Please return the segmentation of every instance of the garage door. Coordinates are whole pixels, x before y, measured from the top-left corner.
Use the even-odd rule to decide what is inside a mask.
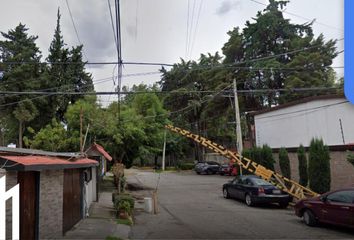
[[[64,169],[64,185],[63,190],[64,188],[63,197],[63,231],[64,233],[71,229],[81,218],[81,200],[82,196],[81,179],[81,173],[80,169]]]
[[[38,179],[38,173],[30,171],[31,172],[18,172],[18,182],[20,186],[20,239],[37,239],[38,234],[37,233],[37,220],[36,216],[37,208],[38,187],[37,183]]]

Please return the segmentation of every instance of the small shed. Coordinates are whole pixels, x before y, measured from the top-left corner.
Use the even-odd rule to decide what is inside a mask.
[[[104,176],[107,171],[107,161],[112,161],[112,158],[108,152],[100,145],[96,143],[95,143],[87,150],[86,151],[86,155],[91,158],[96,160],[99,162],[98,173],[100,177]]]
[[[25,149],[9,149],[0,147],[0,177],[6,176],[7,190],[17,184],[20,186],[20,239],[35,239],[58,238],[62,237],[64,233],[70,229],[81,219],[85,216],[87,206],[84,204],[87,197],[91,199],[95,196],[91,193],[91,197],[86,195],[90,194],[85,190],[85,185],[93,184],[92,178],[88,183],[85,177],[85,171],[95,169],[98,164],[96,161],[74,153],[56,153]],[[7,236],[11,236],[11,205],[8,201],[6,206],[7,218]]]
[[[95,143],[89,147],[85,152],[85,153],[90,159],[94,159],[98,162],[98,166],[96,169],[95,176],[96,180],[96,184],[93,188],[93,192],[96,193],[95,201],[99,201],[100,184],[102,183],[103,177],[106,174],[107,170],[107,161],[112,161],[112,158],[108,152],[100,145],[96,143]]]

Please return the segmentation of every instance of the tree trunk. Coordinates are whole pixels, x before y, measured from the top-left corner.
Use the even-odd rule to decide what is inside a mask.
[[[21,148],[22,148],[22,144],[23,140],[22,142],[23,134],[23,121],[20,120],[19,123],[19,138],[18,147]]]

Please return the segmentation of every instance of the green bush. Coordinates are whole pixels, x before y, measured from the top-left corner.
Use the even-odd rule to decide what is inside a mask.
[[[279,153],[279,163],[281,171],[284,177],[286,177],[290,179],[291,177],[290,161],[289,159],[287,150],[284,148],[280,148]]]
[[[304,145],[300,145],[297,151],[297,155],[299,164],[298,167],[299,171],[299,175],[300,179],[299,178],[299,183],[304,186],[307,186],[308,182],[308,168],[307,159],[305,151],[305,148],[302,146]]]
[[[128,194],[122,194],[114,193],[112,194],[112,198],[114,205],[115,209],[118,210],[119,210],[119,206],[121,202],[128,202],[130,206],[131,209],[135,208],[134,207],[134,200],[132,196]]]
[[[179,169],[184,170],[190,170],[194,169],[195,164],[193,163],[180,163],[178,166]]]
[[[119,200],[118,206],[115,208],[118,210],[122,210],[128,213],[129,214],[131,214],[132,208],[130,203],[128,202],[130,201],[125,200],[121,200],[120,202]]]
[[[347,161],[350,162],[354,167],[354,154],[352,153],[348,153],[347,157]]]
[[[312,190],[319,193],[323,193],[330,190],[331,177],[330,170],[330,158],[329,151],[328,147],[324,144],[322,139],[312,139],[310,146],[309,153],[309,164],[308,168],[309,180],[309,185]]]
[[[273,157],[272,150],[268,145],[263,145],[262,150],[262,162],[261,164],[268,169],[273,170],[274,170],[274,162],[275,162]]]
[[[252,147],[254,148],[244,150],[242,154],[244,157],[248,158],[253,161],[264,166],[265,167],[271,170],[274,170],[274,159],[272,153],[272,149],[267,145],[263,145],[263,147],[262,148],[258,147]]]

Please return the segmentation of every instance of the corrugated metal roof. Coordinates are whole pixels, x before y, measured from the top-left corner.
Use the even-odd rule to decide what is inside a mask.
[[[112,159],[112,158],[105,150],[101,145],[94,143],[88,150],[87,152],[91,150],[96,150],[106,158],[107,160],[111,161]]]
[[[81,156],[79,152],[52,152],[40,150],[30,149],[18,148],[0,147],[0,153],[11,153],[21,155],[35,155],[48,156],[65,157],[69,157],[67,158],[74,157],[79,157]]]
[[[62,169],[71,168],[83,168],[93,166],[97,166],[98,162],[94,160],[86,158],[63,158],[48,156],[18,156],[0,155],[0,163],[4,169],[9,170],[25,170],[23,171],[40,170]]]

